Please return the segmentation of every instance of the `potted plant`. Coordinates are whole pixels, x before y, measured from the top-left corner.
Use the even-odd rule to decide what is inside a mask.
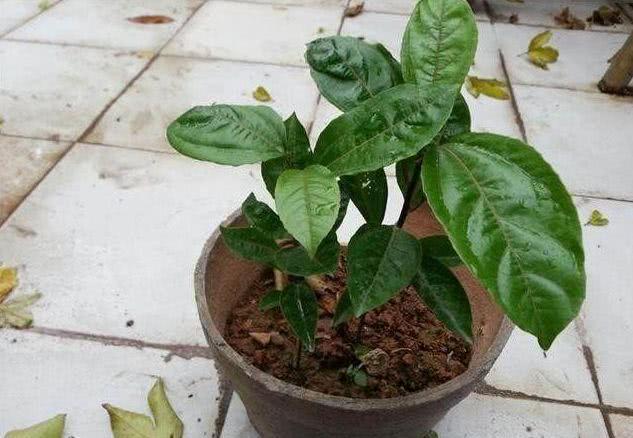
[[[196,159],[233,166],[260,163],[263,180],[274,201],[276,212],[251,194],[207,243],[197,266],[195,285],[201,320],[219,369],[241,395],[254,427],[265,437],[418,437],[433,427],[452,406],[468,395],[486,375],[511,333],[511,320],[520,328],[535,335],[544,350],[577,314],[584,298],[585,282],[580,224],[572,200],[554,171],[533,148],[518,140],[496,135],[470,132],[470,112],[459,91],[475,55],[478,34],[473,14],[466,0],[421,0],[414,9],[403,38],[400,63],[382,45],[342,36],[320,38],[308,44],[306,56],[313,77],[323,96],[344,112],[322,131],[313,150],[304,128],[294,114],[285,121],[267,106],[214,105],[194,107],[169,125],[166,136],[176,151]],[[383,224],[387,197],[386,167],[394,163],[404,202],[397,224]],[[351,199],[366,221],[343,248],[336,233]]]

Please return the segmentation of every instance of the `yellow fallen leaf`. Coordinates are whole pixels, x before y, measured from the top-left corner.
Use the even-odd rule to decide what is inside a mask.
[[[252,95],[255,100],[262,102],[268,102],[272,101],[272,98],[268,91],[263,87],[259,86],[253,91]]]
[[[491,79],[479,78],[475,76],[467,76],[465,83],[467,91],[476,98],[481,94],[500,100],[508,100],[510,96],[505,83],[496,79]]]
[[[529,51],[545,46],[551,39],[553,35],[551,31],[549,30],[543,32],[536,35],[530,42],[528,47],[528,51]]]
[[[48,0],[41,0],[38,5],[38,7],[40,11],[44,11],[48,9],[51,5]]]
[[[0,267],[0,305],[17,285],[17,272],[15,268],[5,267]]]
[[[66,415],[58,415],[50,419],[25,429],[11,431],[6,434],[4,438],[62,438],[65,425],[65,421]]]
[[[601,212],[597,210],[593,210],[590,217],[588,221],[585,225],[600,226],[606,226],[609,222],[608,218],[605,217]]]
[[[550,30],[537,34],[530,42],[528,48],[528,59],[535,65],[546,70],[548,69],[548,64],[557,61],[559,54],[558,50],[551,46],[545,46],[552,39],[552,33]]]
[[[33,316],[29,308],[33,304],[41,298],[41,294],[36,293],[34,294],[21,296],[17,298],[12,299],[0,304],[0,328],[7,327],[22,329],[30,327],[33,322]]]

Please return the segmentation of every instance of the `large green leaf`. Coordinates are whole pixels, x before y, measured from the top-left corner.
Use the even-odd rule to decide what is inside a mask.
[[[436,85],[421,87],[411,84],[402,84],[386,90],[333,120],[320,134],[315,149],[315,162],[327,167],[336,175],[347,175],[376,170],[416,154],[436,136],[449,117],[457,90],[457,86],[448,86]]]
[[[463,264],[463,263],[456,252],[447,236],[437,235],[420,239],[420,244],[425,257],[431,257],[437,260],[446,266],[449,267],[457,266]]]
[[[224,241],[231,251],[243,258],[266,264],[272,264],[278,247],[274,239],[269,235],[255,228],[234,228],[220,227],[221,233]]]
[[[300,246],[289,248],[284,248],[280,250],[275,254],[274,263],[276,267],[288,274],[305,277],[312,275],[327,273],[332,273],[338,268],[338,260],[340,252],[340,247],[335,232],[331,232],[322,242],[319,246],[313,258],[311,258],[304,247]]]
[[[315,338],[318,312],[317,311],[317,302],[314,292],[304,283],[290,283],[284,290],[281,296],[280,303],[281,309],[293,332],[302,343],[304,348],[309,351],[314,351],[315,347]]]
[[[380,169],[370,172],[363,172],[358,174],[341,177],[341,185],[343,190],[349,194],[350,198],[367,222],[371,224],[381,224],[384,218],[388,196],[388,189],[386,176],[384,169]]]
[[[261,169],[262,177],[269,192],[274,196],[274,192],[277,179],[281,173],[285,170],[294,168],[301,169],[308,165],[311,159],[311,151],[308,136],[305,129],[298,119],[294,112],[284,123],[286,134],[286,139],[284,145],[284,153],[282,157],[277,158],[265,161],[261,165]]]
[[[284,238],[287,234],[279,217],[268,205],[256,199],[255,195],[252,192],[243,203],[242,206],[242,212],[250,224],[255,228],[263,233],[268,235],[274,239],[279,239]]]
[[[342,189],[340,181],[339,182],[340,200],[340,204],[338,213],[337,218],[334,225],[332,229],[334,231],[338,230],[344,219],[347,212],[348,205],[350,200],[349,194]]]
[[[415,288],[422,299],[438,318],[452,331],[461,336],[469,342],[472,342],[472,318],[470,304],[466,292],[450,270],[437,260],[424,254],[413,282]]]
[[[325,167],[317,165],[313,165],[301,170],[292,169],[284,171],[278,179],[275,191],[275,200],[278,213],[287,231],[306,248],[310,257],[314,256],[321,242],[331,230],[337,219],[340,203],[340,192],[338,183],[335,176]]]
[[[284,155],[285,133],[283,122],[279,115],[267,106],[212,105],[195,107],[183,114],[170,124],[167,130],[167,138],[172,147],[181,153],[195,159],[230,165],[240,165],[263,161]]]
[[[460,257],[491,293],[511,319],[521,328],[537,336],[542,347],[548,349],[554,339],[577,314],[585,295],[584,258],[579,220],[571,199],[555,172],[534,149],[520,141],[497,135],[470,133],[453,138],[450,143],[429,148],[425,157],[423,173],[424,187],[430,206],[444,227]]]
[[[353,307],[355,316],[359,316],[368,311],[385,303],[410,283],[418,268],[421,252],[418,242],[414,237],[397,227],[384,225],[380,226],[363,225],[351,239],[349,243],[347,261],[348,277],[347,292]]]
[[[470,111],[464,98],[460,93],[456,97],[452,111],[442,130],[441,134],[443,139],[449,138],[456,135],[470,132],[471,126],[471,118]]]
[[[344,292],[339,299],[335,311],[333,318],[333,326],[335,327],[351,319],[354,315],[354,310],[350,298],[349,293]]]
[[[424,86],[431,84],[456,84],[461,85],[473,62],[477,44],[477,29],[473,12],[466,0],[420,0],[415,8],[409,20],[402,42],[401,54],[403,75],[406,81]]]
[[[306,54],[306,59],[311,68],[311,74],[323,96],[342,111],[347,111],[353,108],[363,101],[383,91],[403,82],[400,65],[383,45],[379,44],[369,44],[358,38],[347,36],[333,36],[315,40],[308,44]]]
[[[24,429],[9,431],[5,436],[5,438],[62,438],[65,425],[65,421],[66,415],[58,415],[50,419]]]

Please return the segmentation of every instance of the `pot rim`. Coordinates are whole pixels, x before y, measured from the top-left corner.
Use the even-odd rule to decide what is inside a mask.
[[[194,276],[194,287],[199,316],[208,341],[216,350],[240,369],[246,375],[267,390],[282,396],[296,398],[329,407],[340,408],[355,411],[382,410],[416,406],[437,401],[445,398],[465,387],[475,384],[487,374],[504,347],[514,327],[505,314],[491,347],[482,355],[479,365],[469,368],[457,377],[435,387],[408,395],[382,399],[362,399],[330,395],[307,389],[279,379],[257,368],[249,363],[226,342],[211,317],[206,296],[206,269],[210,253],[221,235],[218,226],[206,242],[196,265]],[[220,226],[229,226],[243,214],[238,208],[227,219],[222,222]]]

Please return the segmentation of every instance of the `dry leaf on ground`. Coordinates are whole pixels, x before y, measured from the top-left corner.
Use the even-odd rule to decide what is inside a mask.
[[[263,86],[259,86],[253,91],[252,95],[254,99],[260,102],[268,102],[272,101],[272,98],[268,91]]]
[[[601,26],[611,26],[617,24],[622,24],[623,22],[621,11],[616,9],[611,8],[608,6],[604,5],[593,11],[592,16],[587,18],[587,21],[593,24]]]
[[[515,24],[519,21],[519,17],[517,13],[512,13],[514,14],[511,14],[508,20],[510,24]]]
[[[0,267],[0,305],[17,285],[17,271],[15,268],[7,267]]]
[[[609,222],[608,218],[605,217],[601,212],[597,210],[593,210],[589,219],[585,224],[586,225],[599,226],[606,226]]]
[[[35,293],[14,298],[0,304],[0,328],[9,327],[20,329],[29,328],[33,322],[33,316],[29,308],[33,304],[41,298],[41,293]]]
[[[560,13],[554,16],[554,21],[559,25],[567,29],[580,30],[584,30],[586,27],[586,23],[582,20],[572,14],[569,7],[564,7]]]
[[[65,424],[66,415],[58,415],[50,419],[25,429],[11,431],[6,434],[4,438],[62,438]]]
[[[344,13],[345,17],[354,17],[358,15],[363,12],[364,6],[364,1],[362,1],[352,0],[349,5],[345,10]]]
[[[505,83],[496,79],[491,79],[479,78],[475,76],[467,76],[465,83],[467,91],[476,98],[481,94],[500,100],[508,100],[510,97],[507,87]]]
[[[136,438],[159,437],[182,438],[184,428],[183,424],[174,411],[166,396],[162,379],[159,378],[150,391],[148,395],[148,403],[153,416],[153,420],[149,416],[128,411],[115,407],[109,404],[104,404],[103,406],[109,414],[111,427],[114,438]]]
[[[162,24],[169,23],[174,21],[174,19],[170,17],[162,15],[144,15],[128,18],[127,20],[134,23],[145,24]]]
[[[530,41],[527,54],[530,62],[539,67],[546,70],[548,69],[548,64],[557,61],[559,54],[558,50],[551,46],[546,46],[552,38],[552,32],[548,30],[538,34]]]

